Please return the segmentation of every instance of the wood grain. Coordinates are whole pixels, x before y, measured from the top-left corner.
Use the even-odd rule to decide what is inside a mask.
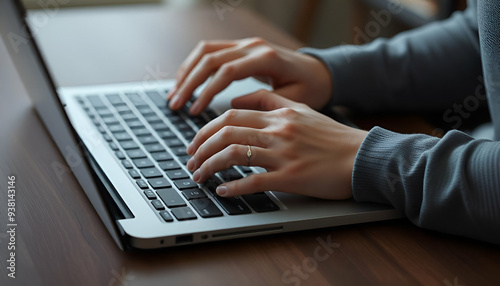
[[[0,285],[388,285],[495,285],[499,283],[500,249],[496,246],[419,229],[406,220],[399,220],[322,229],[150,251],[121,252],[113,241],[73,176],[68,173],[60,181],[50,166],[54,162],[65,164],[61,155],[34,111],[2,44],[0,48],[0,99],[0,187],[1,191],[0,255]],[[169,67],[172,72],[194,44],[201,38],[222,37],[232,38],[259,35],[293,48],[301,45],[247,10],[237,9],[233,14],[227,15],[222,25],[212,10],[187,11],[170,14],[162,20],[161,25],[178,23],[176,35],[171,34],[148,36],[150,45],[157,39],[163,48],[169,42],[178,42],[163,56],[156,54],[161,63],[174,63]],[[54,64],[59,82],[69,85],[141,79],[141,74],[128,70],[145,64],[140,60],[128,62],[114,67],[112,62],[103,62],[103,67],[89,74],[71,74],[78,70],[78,61],[90,60],[91,56],[82,53],[79,58],[71,59],[71,64],[65,67],[62,62]],[[16,174],[19,225],[17,251],[18,271],[16,280],[6,279],[6,240],[5,236],[6,176]],[[59,14],[53,21],[75,27],[71,21],[78,21],[85,16],[85,10],[71,10]],[[60,26],[46,31],[47,35],[63,35],[68,43],[76,36]],[[60,42],[53,39],[46,41],[51,61],[56,56]],[[321,242],[329,239],[337,246],[329,253],[321,249],[321,261],[315,255],[322,246]],[[77,56],[84,47],[75,47],[66,56]],[[123,33],[129,33],[127,23],[118,23],[124,27]],[[124,14],[129,17],[133,12],[125,9]],[[96,27],[103,24],[94,19]],[[124,15],[115,17],[126,21]],[[142,25],[150,25],[146,18]],[[178,24],[192,22],[186,26]],[[109,47],[113,43],[102,43]]]

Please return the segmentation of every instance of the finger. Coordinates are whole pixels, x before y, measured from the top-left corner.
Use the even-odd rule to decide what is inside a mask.
[[[258,138],[264,137],[259,135],[262,131],[258,129],[242,127],[229,126],[225,126],[204,142],[197,150],[193,156],[188,162],[187,166],[190,171],[196,170],[200,166],[210,157],[231,145],[235,144],[244,145],[250,145],[253,147],[261,147],[266,148],[267,144]],[[249,162],[244,162],[245,166]]]
[[[233,82],[233,81],[242,79],[256,75],[263,75],[272,77],[276,74],[273,65],[268,61],[263,60],[260,56],[249,56],[247,57],[236,58],[232,61],[227,61],[221,65],[202,92],[201,92],[196,101],[191,108],[190,111],[194,116],[206,108],[214,96],[223,90]]]
[[[241,165],[245,166],[249,165],[247,156],[248,146],[234,144],[227,147],[223,150],[215,154],[202,164],[200,168],[193,174],[193,179],[198,182],[204,182],[217,172],[225,170],[233,166]],[[252,151],[255,155],[250,158],[250,165],[262,167],[268,169],[274,169],[274,165],[276,165],[277,159],[275,154],[268,149],[257,147],[252,147]]]
[[[255,174],[233,181],[224,183],[217,187],[217,195],[224,197],[233,197],[233,196],[249,194],[266,191],[273,190],[277,190],[279,187],[280,181],[282,178],[279,173],[275,171],[263,173]]]
[[[266,111],[270,111],[281,108],[288,107],[294,107],[299,104],[272,92],[268,90],[262,89],[253,93],[236,98],[232,100],[231,104],[233,108],[238,109],[248,109]]]
[[[196,88],[197,88],[207,80],[210,75],[211,75],[223,65],[228,62],[233,61],[245,55],[245,54],[241,49],[233,47],[235,48],[229,48],[218,51],[212,53],[204,54],[182,83],[178,87],[174,96],[174,102],[171,107],[175,109],[183,106],[192,95]]]
[[[225,112],[225,113],[211,121],[201,129],[197,133],[185,151],[192,156],[196,152],[200,145],[217,132],[225,126],[239,126],[258,129],[261,129],[266,127],[268,123],[262,112],[250,110],[229,110]]]
[[[237,45],[235,41],[200,41],[196,46],[181,65],[178,70],[176,75],[177,85],[178,86],[183,82],[185,78],[191,71],[196,65],[203,55],[209,53]]]

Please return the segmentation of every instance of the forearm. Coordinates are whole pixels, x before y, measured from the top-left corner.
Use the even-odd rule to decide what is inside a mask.
[[[325,50],[311,49],[300,50],[320,59],[328,66],[333,82],[333,92],[331,104],[342,105],[366,111],[396,110],[401,111],[430,110],[442,110],[465,97],[474,93],[482,73],[474,4],[465,12],[456,13],[450,19],[432,24],[400,34],[391,39],[379,39],[369,44],[361,46],[340,46]]]
[[[408,218],[418,226],[442,232],[460,235],[495,243],[500,243],[500,163],[500,142],[481,140],[475,140],[461,132],[455,131],[450,132],[442,139],[424,135],[402,135],[379,128],[374,128],[368,135],[358,151],[353,172],[353,196],[358,201],[370,201],[390,204],[405,213]]]

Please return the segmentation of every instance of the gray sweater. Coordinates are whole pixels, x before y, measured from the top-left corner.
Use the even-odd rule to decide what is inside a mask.
[[[476,112],[481,102],[487,101],[495,130],[496,141],[476,140],[459,131],[449,131],[442,139],[420,134],[398,134],[376,126],[371,130],[359,149],[355,162],[352,177],[353,196],[356,201],[369,201],[390,204],[404,212],[412,222],[421,227],[442,232],[460,235],[499,244],[500,240],[500,55],[500,0],[470,0],[466,12],[458,12],[448,19],[403,33],[391,39],[378,39],[364,46],[340,46],[325,50],[309,49],[301,50],[322,60],[328,67],[332,77],[334,89],[331,105],[342,105],[365,111],[388,111],[447,110],[443,115],[443,120],[453,123],[457,129],[470,113]],[[485,96],[481,82],[484,78],[486,90]]]

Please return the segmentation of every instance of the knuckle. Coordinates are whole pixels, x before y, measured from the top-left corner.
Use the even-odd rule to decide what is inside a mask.
[[[262,55],[263,57],[269,60],[274,59],[278,57],[278,53],[277,52],[274,48],[270,47],[268,47],[263,50]]]
[[[213,55],[209,54],[204,54],[201,59],[200,61],[203,66],[212,66],[214,64],[215,58]]]
[[[255,46],[268,44],[266,42],[263,38],[259,37],[253,37],[249,39],[249,46]]]
[[[235,70],[235,66],[232,64],[226,63],[222,65],[219,71],[221,76],[224,77],[228,76],[234,73]]]
[[[224,113],[222,117],[223,123],[227,124],[231,122],[235,119],[237,115],[237,111],[233,109],[230,109],[225,112]]]
[[[220,134],[220,138],[223,140],[230,139],[234,132],[234,127],[232,126],[225,126],[221,129]]]
[[[209,41],[203,40],[199,42],[198,45],[199,50],[203,52],[207,50],[209,46]]]
[[[228,156],[229,154],[230,158],[237,158],[238,155],[241,154],[241,150],[239,150],[238,146],[233,144],[228,147],[227,148]]]

